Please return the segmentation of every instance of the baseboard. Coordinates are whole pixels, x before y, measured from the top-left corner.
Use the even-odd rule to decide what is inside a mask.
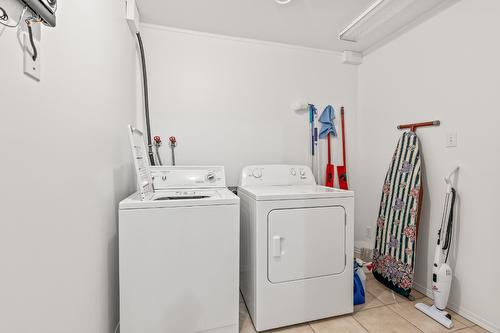
[[[355,258],[360,258],[361,256],[361,248],[355,247],[354,248],[354,254]]]
[[[453,303],[449,303],[448,308],[455,312],[466,319],[483,328],[493,333],[500,333],[500,328],[495,326],[496,325],[478,315]],[[433,294],[431,290],[417,283],[414,283],[414,289],[420,292],[433,300]]]
[[[354,244],[354,254],[355,258],[358,258],[366,262],[371,262],[373,257],[373,252],[372,248],[367,242],[359,241],[355,241]]]

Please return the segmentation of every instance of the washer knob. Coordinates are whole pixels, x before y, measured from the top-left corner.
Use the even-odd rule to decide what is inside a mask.
[[[304,169],[300,169],[299,173],[300,171],[300,176],[305,176],[306,174],[305,170]]]
[[[252,174],[255,178],[259,178],[262,177],[262,172],[261,170],[256,168],[257,169],[253,169]]]
[[[206,178],[208,182],[212,183],[216,181],[216,176],[215,172],[211,171],[207,174]]]
[[[295,168],[292,168],[290,171],[290,172],[292,176],[296,176],[297,173]]]

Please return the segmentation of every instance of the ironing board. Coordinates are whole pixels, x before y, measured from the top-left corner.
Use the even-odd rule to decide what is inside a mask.
[[[403,134],[399,141],[386,176],[383,187],[377,224],[373,263],[373,275],[379,281],[402,296],[409,297],[413,283],[414,271],[414,256],[416,245],[422,195],[421,177],[422,177],[419,140],[416,134],[410,131]]]

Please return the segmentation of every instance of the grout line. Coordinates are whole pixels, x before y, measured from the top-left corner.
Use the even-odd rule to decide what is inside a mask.
[[[455,331],[452,332],[459,332],[464,331],[470,329],[474,331],[475,332],[472,328],[475,327],[481,327],[478,325],[474,325],[472,326],[466,327],[459,329]],[[489,332],[488,330],[487,332]]]
[[[426,333],[416,326],[411,322],[392,309],[391,309],[389,305],[395,305],[393,304],[384,305],[384,307],[385,307],[391,311],[397,316],[401,318],[415,328],[420,332]],[[351,317],[358,322],[368,333],[370,333],[370,330],[366,327],[354,316]],[[380,306],[379,306],[377,307],[366,309],[369,310],[380,308]]]
[[[316,333],[316,332],[312,326],[310,322],[308,322],[308,325],[314,333]]]
[[[353,314],[366,311],[369,310],[379,308],[385,306],[389,306],[387,305],[382,303],[382,304],[374,306],[368,308],[364,308],[359,310],[355,310],[353,313]]]
[[[423,332],[425,331],[423,331],[411,322],[401,315],[395,311],[389,306],[387,306],[389,310],[396,314],[396,315],[400,317],[410,324],[411,325],[415,327],[418,331]],[[394,305],[393,303],[392,305]]]
[[[371,293],[367,290],[366,289],[366,293],[370,294],[370,295],[381,303],[382,304],[378,305],[372,306],[368,308],[364,308],[359,310],[355,310],[353,313],[353,314],[356,313],[372,309],[384,306],[386,306],[378,297]],[[366,303],[366,294],[365,296],[365,305]]]
[[[368,308],[365,308],[360,310],[356,310],[353,314],[355,313],[364,311],[372,309],[377,308],[384,306],[391,305],[389,304],[385,304],[380,298],[376,296],[368,290],[366,290],[366,293],[368,293],[374,298],[380,302],[380,305],[373,306]],[[366,296],[365,298],[365,304],[366,302]]]
[[[363,328],[366,332],[370,333],[370,330],[366,327],[357,319],[356,319],[354,315],[351,317]]]

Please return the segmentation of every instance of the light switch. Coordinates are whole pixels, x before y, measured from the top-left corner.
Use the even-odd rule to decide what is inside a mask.
[[[457,147],[457,132],[451,132],[446,135],[446,147]]]

